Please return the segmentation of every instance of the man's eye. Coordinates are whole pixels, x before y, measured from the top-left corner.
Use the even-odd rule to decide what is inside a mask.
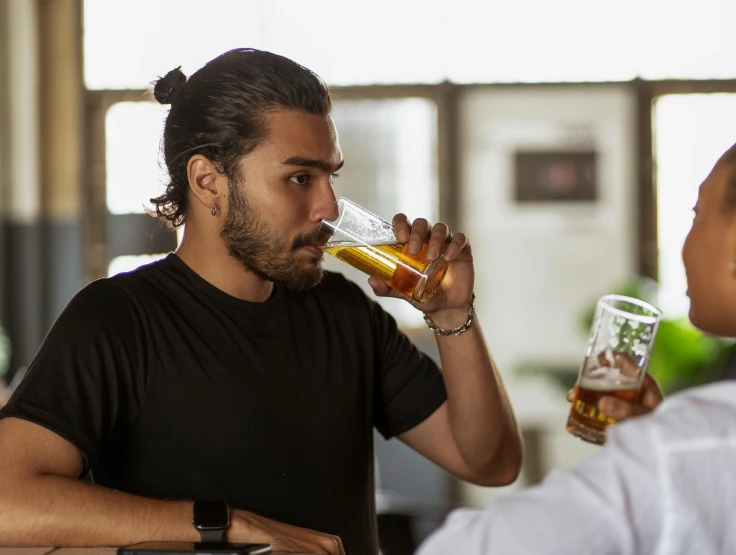
[[[302,174],[298,175],[292,176],[288,179],[293,182],[299,185],[304,185],[308,184],[310,180],[310,176],[307,174]]]

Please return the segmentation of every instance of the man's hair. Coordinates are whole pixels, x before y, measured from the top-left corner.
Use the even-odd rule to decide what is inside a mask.
[[[165,122],[162,149],[170,180],[163,195],[151,199],[158,217],[176,228],[183,224],[188,210],[188,190],[187,163],[192,154],[201,154],[213,162],[218,171],[232,181],[239,179],[237,162],[260,145],[267,137],[267,119],[269,114],[283,110],[292,110],[315,115],[328,116],[331,110],[331,98],[325,83],[312,71],[287,58],[268,52],[251,49],[236,49],[222,54],[194,73],[189,79],[177,67],[155,82],[153,96],[162,104],[172,104]]]

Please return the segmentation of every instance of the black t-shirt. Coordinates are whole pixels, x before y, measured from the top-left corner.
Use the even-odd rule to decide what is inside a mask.
[[[388,438],[413,428],[437,409],[447,397],[439,368],[412,345],[389,315],[340,274],[326,272],[321,284],[306,292],[294,293],[278,288],[267,302],[252,303],[233,298],[202,279],[173,254],[162,260],[126,274],[94,281],[77,294],[54,324],[26,375],[0,416],[26,419],[46,427],[75,445],[82,453],[95,484],[148,497],[176,499],[225,499],[231,506],[284,522],[341,536],[348,555],[373,555],[378,551],[374,499],[373,426]]]

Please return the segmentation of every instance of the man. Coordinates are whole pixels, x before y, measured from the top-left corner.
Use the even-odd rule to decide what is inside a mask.
[[[571,553],[603,555],[727,555],[736,553],[736,528],[733,523],[736,500],[736,382],[729,380],[681,392],[664,402],[655,381],[648,379],[644,385],[641,406],[607,396],[601,399],[597,408],[620,420],[641,415],[656,407],[652,414],[617,425],[608,432],[608,446],[574,471],[553,473],[542,485],[500,500],[483,509],[464,509],[451,514],[444,525],[422,545],[417,555],[443,555],[449,552],[467,555],[521,554],[530,555],[567,555]],[[692,324],[709,333],[736,338],[736,144],[724,154],[700,188],[693,224],[683,249]]]
[[[442,290],[424,304],[412,303],[440,328],[458,333],[436,336],[444,372],[411,345],[390,316],[340,275],[321,271],[317,236],[322,219],[337,215],[331,179],[344,162],[330,115],[330,95],[314,73],[281,56],[253,50],[233,50],[211,61],[188,80],[177,68],[156,83],[154,96],[171,107],[164,130],[164,154],[171,181],[155,203],[158,216],[175,225],[185,224],[183,239],[175,254],[131,273],[93,282],[73,299],[48,336],[0,419],[0,543],[20,545],[118,545],[154,540],[219,540],[272,543],[275,551],[376,555],[372,428],[396,437],[458,477],[488,486],[511,483],[519,473],[522,451],[519,431],[500,378],[471,309],[474,276],[471,249],[463,234],[452,235],[445,225],[394,217],[398,238],[415,253],[427,239],[430,260],[443,252],[450,265]],[[371,277],[369,282],[378,296],[399,296],[384,283]],[[89,473],[94,485],[77,480]]]

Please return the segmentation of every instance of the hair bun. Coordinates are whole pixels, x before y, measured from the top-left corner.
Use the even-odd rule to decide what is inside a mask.
[[[171,104],[182,87],[187,81],[186,75],[180,70],[181,65],[166,74],[163,78],[159,78],[155,83],[153,94],[154,98],[161,104]]]

